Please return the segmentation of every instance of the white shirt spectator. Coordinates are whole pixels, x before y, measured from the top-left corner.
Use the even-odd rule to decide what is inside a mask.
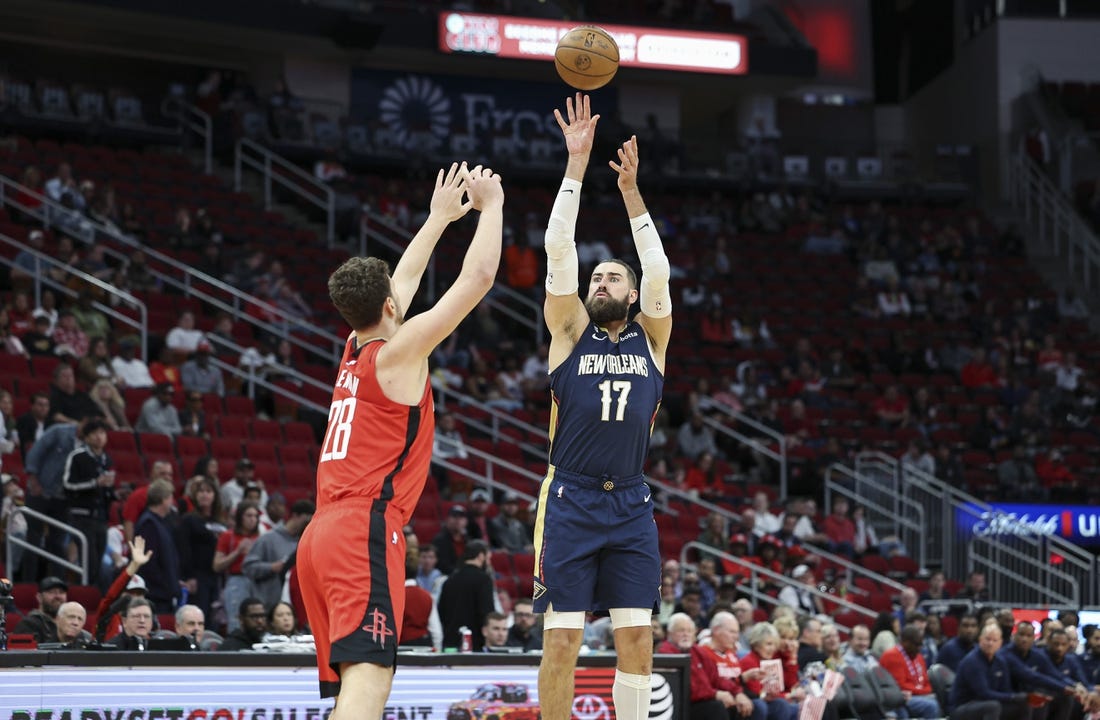
[[[781,528],[781,522],[779,517],[767,510],[762,511],[758,510],[754,510],[755,516],[753,531],[754,535],[760,537],[778,532]]]
[[[182,352],[191,353],[195,351],[198,345],[205,337],[205,333],[197,329],[186,329],[178,326],[171,329],[166,338],[166,344],[170,349]]]
[[[1057,366],[1055,371],[1056,383],[1059,388],[1068,392],[1074,393],[1078,390],[1081,378],[1085,375],[1085,371],[1074,363],[1070,364],[1068,362]]]
[[[147,388],[155,385],[146,363],[139,358],[135,357],[127,360],[120,356],[112,358],[111,365],[114,373],[125,388]]]
[[[878,302],[879,308],[883,314],[888,316],[903,315],[907,316],[911,314],[911,307],[907,295],[903,292],[881,292],[878,296]]]

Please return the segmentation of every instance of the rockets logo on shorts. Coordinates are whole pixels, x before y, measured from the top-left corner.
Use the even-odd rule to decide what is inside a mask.
[[[362,630],[370,634],[373,641],[384,647],[386,638],[395,635],[394,631],[390,629],[388,616],[376,608],[369,613],[370,623],[362,626]]]

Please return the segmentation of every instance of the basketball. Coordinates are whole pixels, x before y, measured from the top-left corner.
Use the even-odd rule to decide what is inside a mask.
[[[586,91],[597,89],[607,84],[615,75],[619,66],[619,51],[617,43],[605,30],[596,26],[580,26],[569,31],[559,40],[555,52],[555,66],[560,77],[569,85],[579,90]]]

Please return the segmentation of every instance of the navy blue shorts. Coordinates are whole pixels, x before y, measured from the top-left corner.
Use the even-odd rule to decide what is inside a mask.
[[[534,611],[542,614],[551,603],[555,611],[605,611],[614,608],[655,608],[659,600],[661,562],[651,492],[641,475],[628,478],[609,477],[595,478],[578,475],[551,466],[540,488],[534,535],[535,562]]]

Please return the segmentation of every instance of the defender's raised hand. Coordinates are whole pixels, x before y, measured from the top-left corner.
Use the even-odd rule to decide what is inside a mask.
[[[566,98],[567,123],[558,109],[554,109],[554,115],[561,129],[570,155],[587,155],[591,152],[594,140],[596,125],[600,116],[591,114],[589,96],[578,92],[574,100],[570,98]]]
[[[466,161],[460,163],[453,163],[447,171],[440,169],[438,173],[435,187],[430,204],[430,213],[439,217],[449,223],[464,217],[473,205],[469,201],[463,202],[463,197],[466,191],[465,184],[467,176],[466,169]]]
[[[482,211],[496,204],[503,204],[504,196],[500,175],[493,172],[491,168],[484,168],[479,165],[466,173],[466,192],[470,203],[475,210]]]
[[[609,166],[618,173],[618,186],[621,191],[637,189],[638,159],[637,138],[633,135],[630,140],[623,143],[621,148],[617,151],[619,162],[609,161]]]

